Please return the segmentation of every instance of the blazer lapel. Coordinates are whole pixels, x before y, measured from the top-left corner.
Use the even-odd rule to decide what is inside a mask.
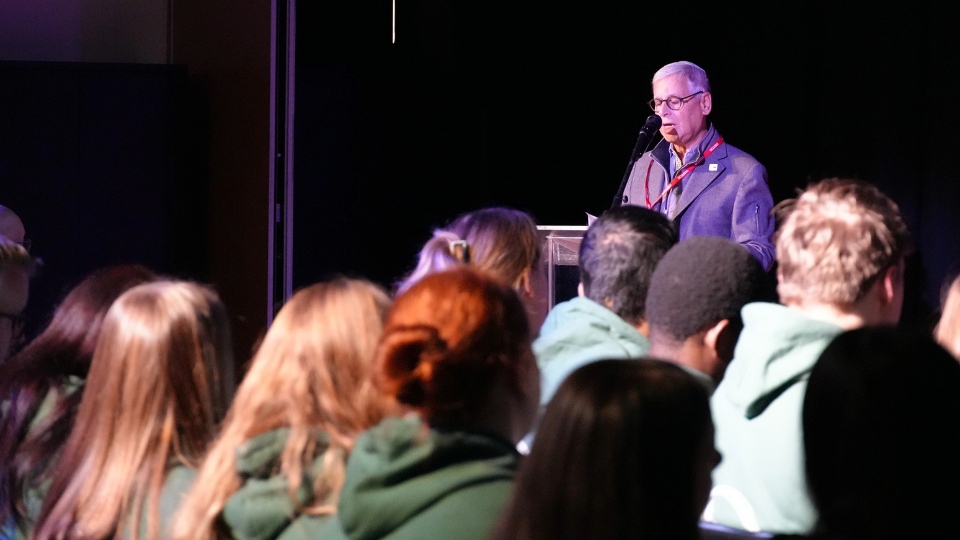
[[[702,192],[726,170],[723,160],[727,157],[726,144],[722,144],[708,157],[706,161],[695,169],[681,182],[682,192],[675,209],[673,218],[677,219]],[[715,165],[717,170],[710,170]]]
[[[669,162],[669,152],[668,148],[669,144],[664,139],[652,151],[652,157],[654,164],[651,168],[649,178],[649,191],[648,195],[651,202],[656,201],[668,184],[669,172],[668,164]],[[653,205],[652,209],[660,213],[663,203],[663,198],[660,201]],[[638,201],[634,204],[645,206],[647,201]]]

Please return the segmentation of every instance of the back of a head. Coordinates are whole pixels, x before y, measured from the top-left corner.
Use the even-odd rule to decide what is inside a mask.
[[[580,277],[586,297],[608,308],[630,324],[639,324],[645,317],[645,306],[651,276],[656,266],[667,251],[678,242],[678,233],[675,225],[662,214],[642,207],[627,205],[605,211],[587,230],[580,245],[579,260]]]
[[[49,323],[15,360],[23,357],[23,363],[32,365],[40,376],[66,375],[86,376],[105,315],[112,304],[121,294],[132,287],[158,279],[157,275],[146,267],[135,264],[123,264],[95,270],[74,286],[57,306]]]
[[[531,451],[520,470],[513,498],[506,509],[494,538],[541,539],[585,538],[698,539],[698,523],[709,489],[709,468],[699,471],[707,445],[712,452],[713,434],[707,392],[693,377],[675,365],[660,360],[634,359],[630,360],[602,360],[585,365],[566,378],[547,407]]]
[[[821,516],[818,528],[830,537],[883,538],[960,538],[960,524],[953,515],[960,502],[957,486],[960,481],[960,431],[956,427],[960,419],[960,365],[927,334],[885,327],[850,330],[838,336],[823,352],[810,375],[803,407],[803,422],[808,484]]]
[[[461,426],[470,424],[487,413],[489,393],[495,382],[501,378],[517,392],[524,392],[524,378],[534,364],[531,348],[531,334],[525,310],[515,291],[504,283],[478,270],[463,266],[446,271],[430,274],[396,297],[389,314],[377,356],[386,393],[415,410],[431,425]]]
[[[95,271],[73,287],[57,308],[50,323],[32,342],[0,369],[0,400],[11,399],[0,427],[0,462],[9,464],[11,473],[9,486],[13,486],[12,500],[20,500],[20,491],[26,476],[38,479],[48,472],[47,465],[59,451],[69,434],[82,392],[65,393],[61,388],[42,420],[36,422],[35,415],[53,385],[67,376],[86,377],[104,316],[114,300],[127,289],[157,278],[150,270],[138,265],[120,265]]]
[[[646,312],[649,323],[651,340],[679,343],[727,318],[735,328],[741,327],[740,310],[746,303],[764,300],[774,300],[771,287],[761,264],[750,252],[737,243],[725,238],[708,236],[688,238],[672,247],[663,257],[652,274],[646,305]]]
[[[376,383],[375,352],[391,301],[385,289],[365,279],[337,277],[298,290],[281,309],[263,339],[238,390],[219,435],[204,458],[196,480],[181,506],[173,537],[195,539],[216,538],[216,521],[230,498],[241,486],[244,480],[238,472],[238,449],[256,437],[276,429],[287,429],[284,447],[277,463],[291,493],[297,493],[298,500],[313,491],[300,511],[314,515],[329,515],[335,512],[337,496],[343,480],[345,458],[359,433],[377,423],[393,409],[393,402],[383,395]],[[306,472],[318,458],[323,460],[323,471],[309,484]],[[330,439],[328,444],[316,444],[317,430]]]
[[[881,273],[897,263],[911,251],[911,239],[897,205],[877,188],[865,182],[852,179],[828,178],[812,185],[800,194],[776,234],[776,248],[778,267],[778,290],[781,302],[788,305],[812,302],[847,307],[852,305],[863,296]]]
[[[249,370],[235,400],[234,408],[246,408],[251,415],[241,414],[235,420],[249,421],[252,431],[244,434],[249,437],[277,427],[321,427],[339,444],[349,447],[357,433],[377,422],[384,413],[385,404],[375,383],[374,357],[391,299],[381,287],[367,280],[337,277],[297,291],[279,312],[254,357]],[[253,411],[275,410],[279,415],[272,419],[252,417]]]
[[[120,295],[106,314],[92,361],[76,422],[53,474],[50,490],[38,523],[37,538],[51,538],[80,529],[94,537],[112,536],[116,531],[140,520],[139,507],[158,493],[166,471],[172,462],[196,465],[223,414],[232,382],[233,362],[229,323],[225,308],[214,291],[197,283],[161,280],[135,286]],[[147,531],[156,531],[159,525],[152,511],[147,520]],[[111,479],[108,490],[102,483],[108,472]]]
[[[445,227],[434,231],[434,236],[425,244],[420,253],[417,267],[397,285],[397,292],[403,292],[425,275],[466,263],[477,267],[497,277],[509,285],[516,287],[521,276],[526,269],[536,268],[541,258],[541,248],[535,220],[527,213],[516,209],[504,207],[486,207],[459,215]]]
[[[670,76],[679,74],[685,78],[690,84],[691,91],[701,91],[708,92],[711,90],[709,81],[706,73],[700,66],[688,61],[678,61],[666,65],[660,68],[654,75],[651,82],[655,83],[660,80]]]
[[[216,293],[209,287],[194,282],[160,280],[133,287],[122,294],[113,304],[107,313],[95,351],[87,386],[115,396],[116,402],[112,404],[103,396],[99,406],[115,405],[153,398],[158,411],[168,403],[175,403],[179,432],[196,441],[204,436],[207,428],[222,419],[230,392],[233,360],[229,320],[224,306]],[[189,458],[198,454],[193,442],[185,440],[181,449]],[[152,392],[144,392],[144,386],[152,386]]]

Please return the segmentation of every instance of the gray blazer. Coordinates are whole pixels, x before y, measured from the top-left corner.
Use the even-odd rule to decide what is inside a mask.
[[[771,241],[775,223],[772,211],[774,204],[767,182],[766,168],[750,155],[724,142],[681,182],[682,190],[672,218],[678,224],[680,241],[692,236],[720,236],[738,242],[754,254],[768,271],[775,261],[775,249]],[[648,175],[649,199],[654,202],[669,183],[669,143],[662,139],[652,150],[643,154],[634,165],[624,191],[623,204],[646,206],[645,185]],[[698,156],[720,136],[712,125],[698,148]],[[654,210],[661,211],[662,200],[653,206]]]

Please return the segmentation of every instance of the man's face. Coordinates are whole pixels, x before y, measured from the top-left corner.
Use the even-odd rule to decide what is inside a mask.
[[[692,145],[706,128],[706,116],[710,112],[712,104],[712,98],[708,92],[704,92],[693,97],[682,104],[680,110],[672,110],[664,102],[656,113],[663,119],[660,131],[665,140],[686,150]],[[696,91],[691,89],[689,82],[681,74],[675,74],[659,80],[653,84],[653,98],[660,100],[665,100],[672,96],[682,98],[688,96]]]

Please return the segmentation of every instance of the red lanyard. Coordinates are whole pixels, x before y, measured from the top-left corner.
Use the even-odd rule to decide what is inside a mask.
[[[658,204],[668,193],[698,166],[704,163],[705,159],[713,153],[723,142],[723,138],[719,137],[701,156],[696,162],[688,165],[679,171],[663,192],[659,195],[655,201],[651,202],[649,196],[649,175],[653,161],[652,157],[648,163],[645,178],[645,196],[647,208],[652,209],[654,205]]]

